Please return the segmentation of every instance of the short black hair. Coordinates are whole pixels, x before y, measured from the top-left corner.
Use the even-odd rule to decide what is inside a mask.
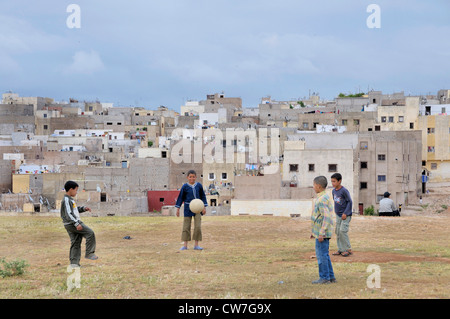
[[[195,170],[190,170],[187,172],[187,176],[189,176],[191,174],[195,175],[196,176],[197,176]]]
[[[70,190],[70,189],[74,189],[80,186],[75,182],[73,181],[67,181],[64,186],[64,188],[66,191],[66,192]]]
[[[342,175],[339,173],[334,173],[331,177],[332,179],[336,179],[337,181],[341,181],[342,179]]]

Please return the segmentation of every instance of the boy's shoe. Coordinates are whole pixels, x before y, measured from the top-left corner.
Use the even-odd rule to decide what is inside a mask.
[[[333,279],[330,279],[331,284],[332,283],[336,283],[337,282],[336,278],[331,278]]]
[[[199,246],[194,246],[194,250],[203,250],[203,248]]]
[[[91,254],[91,255],[84,257],[87,259],[93,260],[97,260],[98,258],[99,257],[94,254]]]
[[[70,267],[73,268],[80,268],[81,266],[77,264],[70,264]]]
[[[179,249],[182,250],[186,250],[189,249],[185,246],[183,246]]]
[[[322,278],[321,278],[317,280],[312,282],[312,284],[328,284],[331,282],[328,280],[326,280]]]

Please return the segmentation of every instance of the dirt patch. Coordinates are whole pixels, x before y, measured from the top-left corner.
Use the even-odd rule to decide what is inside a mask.
[[[364,252],[354,251],[353,254],[347,257],[339,256],[334,256],[330,250],[330,256],[332,262],[346,262],[353,263],[351,262],[372,263],[402,262],[412,261],[415,262],[437,262],[450,263],[450,258],[436,257],[421,256],[417,256],[407,255],[399,253],[384,253],[380,252],[368,251]],[[304,254],[304,258],[315,259],[315,255],[314,251]]]

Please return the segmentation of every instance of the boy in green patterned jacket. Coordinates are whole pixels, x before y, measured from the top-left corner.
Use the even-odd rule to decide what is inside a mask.
[[[325,176],[317,176],[313,182],[313,187],[316,193],[316,198],[313,211],[311,216],[312,228],[312,232],[310,238],[315,238],[315,247],[319,270],[319,279],[311,283],[315,284],[327,284],[331,282],[336,282],[329,254],[329,241],[333,232],[333,218],[332,220],[333,212],[334,202],[326,192],[327,180]]]

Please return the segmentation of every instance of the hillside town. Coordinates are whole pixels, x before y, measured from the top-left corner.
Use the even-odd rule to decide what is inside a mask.
[[[36,214],[58,212],[64,194],[63,185],[68,180],[75,180],[80,186],[77,198],[79,205],[86,204],[98,215],[132,215],[152,214],[173,215],[176,198],[189,170],[194,169],[207,197],[209,215],[246,214],[296,216],[309,215],[314,195],[312,180],[320,174],[330,178],[335,171],[343,175],[343,183],[352,195],[354,213],[361,214],[372,205],[376,211],[385,192],[389,192],[396,205],[408,206],[419,202],[419,198],[427,193],[427,182],[450,182],[450,89],[439,89],[436,94],[411,96],[402,92],[387,94],[380,91],[346,95],[341,93],[332,100],[323,100],[316,92],[303,99],[279,101],[269,96],[261,98],[259,105],[249,108],[243,107],[241,97],[228,97],[223,93],[208,94],[203,101],[185,101],[178,112],[161,105],[155,109],[140,107],[120,107],[100,101],[56,101],[50,97],[24,97],[12,92],[1,94],[0,115],[0,213],[31,213]]]

